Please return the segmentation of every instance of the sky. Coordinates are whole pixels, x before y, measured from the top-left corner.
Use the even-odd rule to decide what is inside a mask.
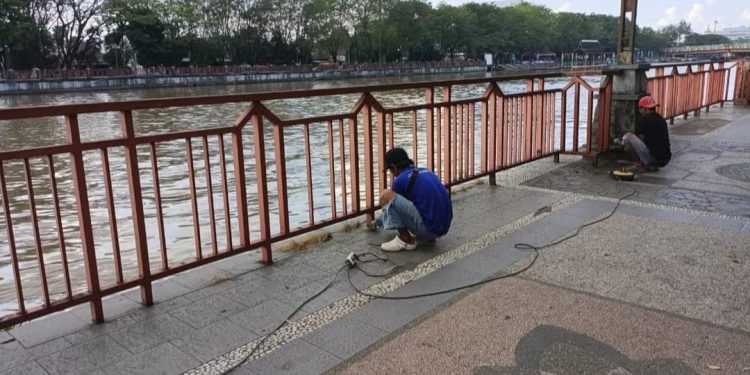
[[[729,27],[750,26],[750,1],[744,0],[689,0],[685,1],[669,0],[642,0],[638,2],[637,20],[638,26],[647,26],[656,28],[670,24],[676,24],[681,20],[685,20],[691,24],[694,32],[702,33],[708,28],[712,31]],[[564,11],[568,12],[606,14],[619,16],[621,1],[615,0],[526,0],[532,3],[545,6],[554,11]],[[517,0],[499,0],[495,1],[479,0],[432,0],[433,5],[444,3],[452,5],[458,5],[469,2],[481,2],[502,4],[519,2]]]

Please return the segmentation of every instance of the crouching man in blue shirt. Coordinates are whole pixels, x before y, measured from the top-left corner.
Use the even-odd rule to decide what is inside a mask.
[[[385,189],[380,196],[380,204],[382,208],[382,225],[384,229],[394,229],[398,231],[398,235],[390,241],[381,244],[382,250],[392,252],[415,249],[418,243],[432,242],[448,232],[453,216],[451,200],[447,190],[436,174],[429,170],[422,168],[415,168],[414,163],[403,148],[393,148],[386,153],[385,158],[386,170],[390,171],[394,178],[390,189]]]

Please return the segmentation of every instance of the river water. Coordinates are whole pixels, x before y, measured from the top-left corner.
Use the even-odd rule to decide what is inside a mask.
[[[121,101],[129,100],[339,87],[344,86],[479,77],[483,74],[456,76],[451,75],[404,77],[361,80],[292,82],[239,85],[91,91],[28,95],[0,96],[0,108]],[[177,263],[195,257],[195,246],[192,224],[192,210],[189,199],[189,180],[185,172],[185,143],[170,142],[158,145],[160,181],[166,227],[166,239],[170,249],[170,263]],[[26,303],[38,303],[41,293],[34,233],[30,215],[23,162],[6,162],[3,166],[6,179]],[[233,122],[247,103],[136,111],[134,115],[137,135],[153,134],[225,126]],[[54,298],[63,294],[65,287],[52,194],[46,160],[31,159],[29,166],[33,176],[34,193],[39,214],[40,234],[50,292]],[[111,283],[115,277],[112,265],[113,244],[102,177],[101,155],[96,151],[85,155],[98,264],[103,284]],[[44,118],[30,120],[0,121],[0,151],[64,144],[66,135],[63,118]],[[132,243],[133,232],[123,154],[113,149],[109,155],[116,215],[125,277],[138,275]],[[303,142],[299,135],[292,134],[286,138],[290,205],[292,227],[303,224],[307,218],[307,208]],[[281,119],[348,112],[360,95],[341,95],[328,97],[263,102]],[[80,248],[69,158],[55,156],[54,163],[60,199],[65,244],[68,249]],[[8,239],[7,223],[4,214],[0,216],[0,310],[11,311],[17,309]],[[118,138],[120,134],[119,116],[115,113],[80,115],[81,135],[84,142]],[[149,247],[153,265],[158,265],[158,234],[154,229],[157,225],[153,214],[155,203],[148,191],[152,186],[148,150],[144,149],[140,159]],[[320,162],[321,173],[314,173],[314,184],[327,185],[327,128],[322,126],[310,128],[311,147]],[[423,89],[377,93],[373,96],[387,107],[424,104]],[[74,292],[85,290],[85,277],[80,250],[67,253]],[[215,196],[220,200],[218,141],[213,139],[208,144]],[[453,100],[482,97],[486,84],[454,86]],[[525,81],[501,82],[500,87],[507,94],[525,91]],[[193,140],[196,174],[204,173],[200,140]],[[546,88],[558,88],[570,81],[566,78],[546,80]],[[315,191],[315,202],[330,202],[329,191]],[[331,207],[315,207],[317,217],[330,216]],[[250,167],[247,171],[248,186],[254,186],[255,172]],[[586,101],[582,99],[581,122],[586,120]],[[395,141],[409,150],[411,138]],[[206,199],[199,202],[199,212],[207,213]],[[235,214],[236,203],[230,193],[230,211]],[[219,203],[215,217],[222,218],[225,212]],[[588,81],[596,88],[600,77],[589,77]],[[207,228],[201,239],[211,239]],[[568,100],[568,114],[572,111],[572,100]],[[407,130],[411,116],[403,119]],[[424,117],[419,117],[419,126],[424,128]],[[253,164],[246,153],[246,167]],[[199,175],[197,185],[205,186]],[[580,137],[585,140],[585,127]],[[199,190],[199,197],[207,194]],[[229,149],[229,138],[224,141]],[[232,176],[228,186],[233,187]]]

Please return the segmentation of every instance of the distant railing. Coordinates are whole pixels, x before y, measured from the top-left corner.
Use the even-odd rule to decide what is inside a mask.
[[[715,63],[685,63],[656,66],[654,76],[647,79],[647,89],[659,105],[657,111],[666,119],[673,123],[675,118],[681,115],[686,118],[691,112],[697,114],[704,108],[707,112],[714,103],[723,106],[724,101],[730,100],[730,94],[734,94],[734,98],[741,98],[741,92],[736,89],[742,86],[742,62],[730,63],[728,67],[723,61]],[[730,81],[733,70],[735,74],[735,92],[730,91]]]
[[[469,60],[465,61],[412,62],[392,63],[333,63],[290,65],[251,65],[229,66],[183,67],[149,67],[136,69],[126,68],[82,69],[46,69],[24,70],[19,71],[9,70],[0,71],[0,80],[42,80],[65,79],[83,79],[107,77],[140,76],[187,76],[210,75],[246,74],[305,72],[338,71],[355,71],[405,69],[440,68],[452,68],[478,66],[484,64]]]
[[[272,244],[363,215],[370,221],[378,207],[377,196],[387,185],[383,159],[386,148],[404,145],[418,165],[434,169],[448,188],[487,175],[492,185],[498,171],[563,152],[590,153],[599,151],[592,146],[592,127],[608,129],[612,79],[606,75],[597,88],[583,77],[601,78],[599,71],[487,78],[329,89],[22,108],[0,109],[0,128],[5,120],[63,118],[68,142],[59,145],[0,152],[1,229],[8,235],[1,239],[15,297],[15,307],[0,317],[1,328],[86,302],[91,303],[93,320],[103,321],[102,297],[139,286],[143,304],[152,305],[152,281],[227,257],[257,249],[263,263],[272,263]],[[161,134],[137,134],[140,112],[158,110],[160,114],[195,106],[209,106],[236,113],[234,121],[221,127]],[[356,104],[332,113],[316,113],[288,119],[277,117],[269,103],[302,101],[314,113],[316,107],[310,103],[341,95],[356,95]],[[109,113],[118,114],[121,136],[90,142],[82,142],[80,119]],[[387,106],[375,96],[394,91],[421,98],[419,104]],[[485,93],[478,97],[456,98],[455,87],[475,85]],[[505,93],[500,87],[511,82],[527,82],[525,92]],[[177,221],[173,206],[184,203],[187,218]],[[186,249],[175,245],[186,232],[192,234]],[[606,146],[607,131],[600,131],[598,144]],[[60,204],[66,194],[75,196],[74,203]],[[101,199],[93,200],[93,190],[101,191]],[[74,271],[86,277],[73,277]]]

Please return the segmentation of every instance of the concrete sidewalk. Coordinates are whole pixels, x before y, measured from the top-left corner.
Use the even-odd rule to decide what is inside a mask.
[[[383,254],[375,245],[390,235],[359,228],[334,235],[329,241],[290,253],[277,253],[278,262],[267,268],[255,263],[255,254],[238,257],[162,281],[155,287],[156,305],[147,309],[139,306],[136,291],[105,300],[106,317],[116,317],[101,325],[90,325],[85,306],[28,323],[0,335],[0,372],[15,374],[101,373],[106,374],[222,373],[253,353],[235,374],[344,372],[349,373],[402,373],[553,374],[604,373],[715,373],[718,366],[726,373],[750,373],[750,322],[750,125],[750,108],[729,106],[682,122],[671,128],[674,159],[668,167],[627,184],[608,179],[606,171],[619,165],[617,158],[606,159],[598,169],[576,158],[564,157],[559,165],[547,159],[498,174],[499,186],[476,186],[454,196],[455,223],[449,235],[432,245],[410,252],[391,254],[389,261],[363,264],[372,273],[393,273],[389,278],[371,278],[356,270],[351,271],[352,282],[374,294],[402,296],[447,289],[518,269],[532,260],[530,252],[514,249],[514,243],[525,242],[540,246],[562,238],[584,224],[610,214],[620,198],[632,193],[609,219],[581,230],[577,237],[541,251],[538,260],[522,277],[500,280],[481,287],[436,296],[398,301],[370,298],[354,293],[345,274],[339,274],[332,287],[312,302],[253,352],[255,345],[301,303],[333,280],[349,252]]]

